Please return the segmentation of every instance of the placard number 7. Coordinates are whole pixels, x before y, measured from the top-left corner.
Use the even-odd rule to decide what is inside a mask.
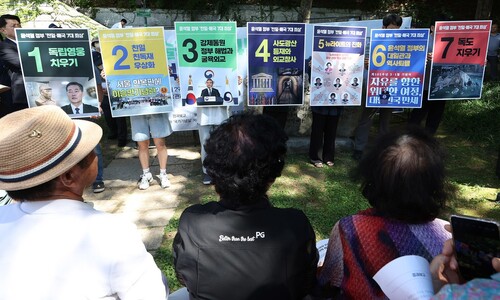
[[[256,58],[261,57],[263,60],[263,62],[267,63],[270,56],[270,54],[268,50],[268,39],[264,39],[259,46],[255,52],[255,56]]]
[[[442,37],[441,40],[443,42],[448,42],[442,54],[442,58],[445,59],[447,55],[449,48],[453,42],[454,41],[454,37]]]

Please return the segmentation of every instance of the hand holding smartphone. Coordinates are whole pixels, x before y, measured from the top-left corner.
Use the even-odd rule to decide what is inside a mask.
[[[475,278],[487,278],[496,273],[492,266],[492,261],[493,257],[500,257],[500,227],[499,223],[495,221],[482,219],[467,216],[451,215],[451,223],[453,235],[455,253],[459,267],[459,272],[463,279],[467,280],[471,280]]]

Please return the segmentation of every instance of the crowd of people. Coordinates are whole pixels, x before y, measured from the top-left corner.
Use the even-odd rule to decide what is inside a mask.
[[[469,291],[479,289],[487,297],[498,296],[500,289],[500,258],[490,258],[497,273],[490,278],[466,282],[460,277],[447,222],[439,218],[449,196],[442,148],[433,135],[436,130],[410,124],[401,131],[389,130],[384,109],[380,109],[382,129],[372,147],[365,149],[373,112],[365,107],[357,131],[364,145],[355,149],[362,194],[372,207],[343,218],[333,225],[324,261],[319,267],[315,232],[307,216],[299,209],[273,207],[267,193],[285,166],[288,140],[283,123],[268,113],[245,112],[230,116],[224,107],[202,107],[197,110],[202,164],[203,184],[213,184],[219,200],[187,207],[182,213],[173,245],[174,266],[177,278],[186,287],[170,295],[167,281],[144,246],[134,225],[117,216],[100,212],[85,202],[82,192],[91,185],[96,193],[104,190],[100,141],[103,131],[95,122],[95,118],[71,119],[72,115],[101,111],[104,91],[98,89],[99,108],[82,103],[83,86],[75,81],[65,85],[69,104],[60,108],[55,105],[44,105],[28,108],[13,29],[21,27],[19,17],[4,14],[0,19],[0,31],[7,39],[0,43],[0,61],[9,71],[0,78],[11,89],[2,93],[0,127],[0,187],[16,202],[0,207],[0,244],[12,249],[0,255],[0,299],[193,299],[386,299],[384,292],[372,277],[383,267],[396,258],[407,255],[418,255],[429,261],[437,299],[467,299]],[[167,189],[170,185],[166,171],[168,154],[164,138],[172,133],[166,113],[130,117],[132,139],[137,142],[142,173],[138,185],[138,189],[147,189],[154,178],[149,168],[149,145],[152,138],[158,152],[160,186]],[[336,129],[342,112],[342,107],[312,107],[313,118],[309,157],[315,167],[334,166]],[[42,84],[39,88],[39,103],[53,104],[50,85]],[[383,19],[383,28],[400,28],[402,21],[399,16],[390,14]],[[100,87],[105,80],[105,75],[96,63],[94,70]],[[207,82],[206,96],[214,93],[213,82]],[[123,20],[115,26],[121,29],[128,21]]]

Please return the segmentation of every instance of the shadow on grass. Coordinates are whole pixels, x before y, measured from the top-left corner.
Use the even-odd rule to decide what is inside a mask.
[[[349,175],[351,170],[356,164],[349,151],[337,151],[335,164],[333,168],[326,167],[316,168],[309,163],[306,154],[295,154],[289,155],[281,177],[277,179],[268,193],[271,201],[277,207],[293,207],[302,210],[308,216],[317,235],[317,240],[328,238],[333,225],[341,218],[369,207],[368,201],[361,195],[359,183],[352,181]],[[488,200],[489,194],[497,192],[489,187],[494,185],[494,180],[488,176],[479,176],[489,169],[491,164],[481,164],[463,165],[459,159],[455,158],[449,168],[453,185],[458,189],[457,197],[449,200],[447,207],[440,217],[447,220],[451,214],[466,214],[500,220],[500,206]],[[213,187],[208,187],[201,184],[201,174],[192,174],[197,180],[190,181],[180,195],[181,202],[165,231],[165,237],[162,245],[155,255],[155,259],[158,265],[167,275],[171,289],[175,290],[181,287],[175,276],[173,265],[172,242],[176,232],[180,214],[187,207],[196,203],[203,203],[219,200]],[[484,160],[483,148],[469,158],[475,160]],[[456,148],[450,148],[450,155],[457,157],[467,157],[468,152],[456,154]],[[468,182],[474,181],[476,185],[472,188],[463,185],[459,179]],[[442,141],[447,144],[446,137]]]
[[[306,154],[302,153],[289,155],[281,177],[276,180],[268,194],[272,203],[277,207],[293,207],[302,210],[308,216],[316,233],[318,240],[328,238],[333,225],[341,218],[369,207],[367,200],[361,195],[359,183],[352,181],[349,175],[356,163],[351,157],[351,152],[338,149],[334,167],[316,168],[310,164]],[[446,127],[438,132],[437,137],[443,145],[449,155],[446,163],[449,182],[457,189],[456,195],[448,201],[446,208],[439,217],[448,220],[451,214],[464,214],[498,220],[500,219],[500,205],[491,201],[496,195],[500,182],[494,174],[494,167],[498,148],[491,142],[478,143],[464,135],[451,132]],[[162,245],[155,255],[155,260],[167,276],[172,290],[176,290],[181,286],[175,277],[173,266],[172,243],[178,224],[180,214],[188,206],[193,204],[219,200],[213,188],[201,185],[201,175],[192,175],[198,176],[199,180],[189,182],[180,196],[181,202],[165,231],[165,237]],[[405,122],[401,122],[396,126],[405,126]],[[453,117],[451,112],[448,117]]]

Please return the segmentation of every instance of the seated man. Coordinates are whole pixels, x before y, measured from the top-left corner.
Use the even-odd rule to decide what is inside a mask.
[[[178,232],[173,243],[175,270],[179,279],[187,288],[191,299],[301,299],[309,293],[315,282],[315,275],[318,256],[315,246],[315,235],[309,221],[302,211],[290,208],[276,208],[272,206],[266,194],[270,187],[281,174],[284,164],[287,136],[274,119],[269,116],[246,114],[233,116],[213,131],[205,146],[207,155],[204,164],[220,197],[220,201],[194,205],[186,209],[180,217]]]
[[[97,160],[94,150],[102,135],[102,129],[94,123],[81,120],[73,121],[58,106],[46,105],[14,112],[0,119],[0,146],[0,189],[6,190],[17,203],[0,207],[0,244],[2,248],[0,255],[0,273],[4,275],[0,281],[0,299],[166,299],[166,287],[162,281],[162,276],[151,255],[147,252],[135,226],[117,216],[97,211],[83,201],[83,190],[94,182],[97,172]]]

